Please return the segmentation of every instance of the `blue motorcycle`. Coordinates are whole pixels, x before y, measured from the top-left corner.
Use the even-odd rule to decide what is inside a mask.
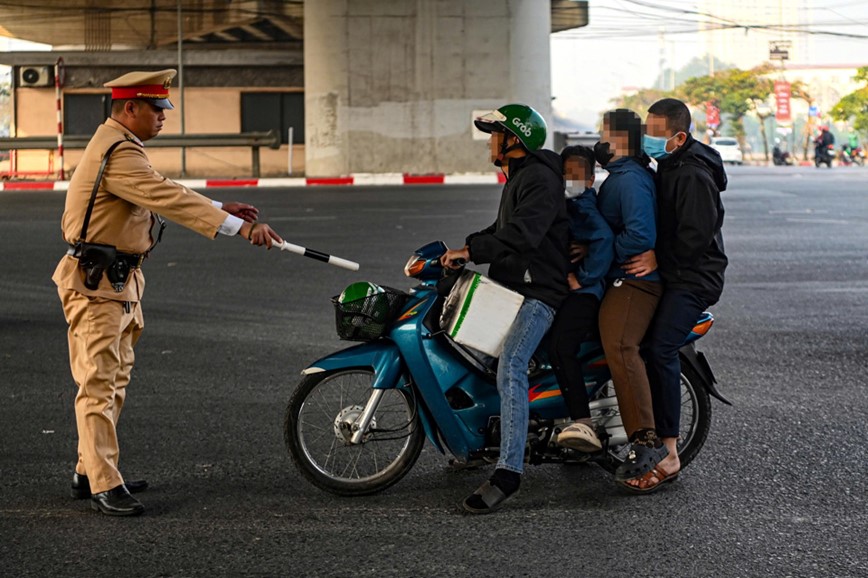
[[[302,372],[303,378],[290,397],[284,423],[286,444],[301,473],[317,487],[341,496],[364,495],[383,491],[406,475],[419,457],[426,437],[441,453],[450,452],[457,464],[496,462],[499,451],[499,402],[494,371],[478,353],[452,340],[439,324],[445,297],[443,287],[444,270],[438,259],[448,248],[440,241],[420,247],[405,265],[405,274],[421,282],[407,293],[391,289],[347,303],[334,298],[338,334],[341,338],[365,341],[316,361]],[[629,449],[605,357],[600,342],[585,343],[579,352],[596,430],[604,448],[593,455],[558,446],[558,434],[571,423],[543,342],[529,366],[529,421],[526,460],[531,464],[593,461],[612,473]],[[682,404],[681,433],[678,446],[682,469],[700,452],[709,432],[712,414],[710,395],[730,405],[718,390],[709,363],[693,344],[711,328],[714,319],[708,311],[702,315],[680,352]]]

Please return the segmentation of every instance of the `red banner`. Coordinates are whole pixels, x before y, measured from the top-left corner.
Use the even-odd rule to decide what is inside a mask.
[[[775,81],[774,86],[776,105],[776,120],[779,122],[791,122],[791,113],[790,102],[791,94],[790,83],[786,81]]]
[[[708,127],[712,129],[716,129],[720,124],[720,112],[717,106],[714,105],[714,103],[710,101],[706,103],[706,123]]]

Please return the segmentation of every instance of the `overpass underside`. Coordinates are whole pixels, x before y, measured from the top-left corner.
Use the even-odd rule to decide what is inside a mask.
[[[312,177],[365,172],[445,173],[490,171],[484,139],[472,130],[473,115],[508,102],[526,102],[551,119],[549,33],[587,24],[587,2],[564,0],[310,0],[306,2],[214,0],[182,0],[170,0],[41,0],[39,8],[0,7],[1,34],[53,45],[52,53],[3,54],[0,62],[18,67],[49,65],[63,55],[66,69],[64,92],[100,92],[104,82],[130,69],[178,68],[179,27],[182,41],[187,131],[198,122],[196,108],[205,106],[214,132],[266,129],[269,122],[283,132],[292,122],[297,148],[303,147],[304,170]],[[51,86],[23,86],[16,67],[17,128],[33,136],[46,128],[28,125],[28,116],[41,114],[25,104],[26,97],[53,91]],[[249,96],[254,93],[281,95],[279,107],[266,109],[254,103],[278,99]],[[32,98],[33,105],[51,98]]]

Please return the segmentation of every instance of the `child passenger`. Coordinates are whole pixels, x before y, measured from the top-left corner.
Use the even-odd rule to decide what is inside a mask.
[[[568,146],[561,154],[566,185],[567,204],[572,242],[587,247],[585,256],[574,265],[567,277],[571,292],[558,310],[550,334],[550,358],[572,422],[558,437],[558,443],[562,446],[589,453],[601,450],[602,445],[592,426],[588,398],[580,361],[577,356],[582,343],[592,339],[597,332],[599,307],[605,288],[604,278],[611,266],[614,257],[613,232],[597,208],[597,195],[594,186],[595,155],[591,148],[580,146]]]

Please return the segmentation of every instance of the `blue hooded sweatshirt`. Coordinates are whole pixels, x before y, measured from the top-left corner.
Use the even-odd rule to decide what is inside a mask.
[[[621,265],[629,258],[655,248],[657,208],[654,178],[651,172],[632,157],[623,157],[606,165],[609,175],[603,183],[598,196],[598,209],[615,234],[614,249],[614,261],[606,276],[607,280],[618,279],[637,279],[634,275],[626,275]],[[659,272],[655,271],[638,279],[650,281],[660,281]]]
[[[614,250],[613,246],[614,236],[611,229],[597,208],[597,194],[595,188],[587,188],[583,193],[567,200],[567,208],[571,240],[588,246],[588,253],[586,257],[571,267],[582,288],[572,291],[576,293],[591,294],[601,300],[605,289],[605,277],[613,262]]]

